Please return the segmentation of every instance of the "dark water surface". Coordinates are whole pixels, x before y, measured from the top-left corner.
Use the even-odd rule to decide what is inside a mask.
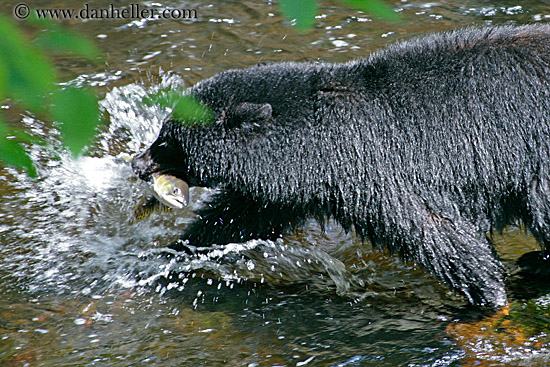
[[[73,159],[61,145],[55,125],[5,104],[2,108],[5,118],[46,140],[47,144],[26,147],[39,170],[39,179],[31,180],[11,168],[0,168],[0,366],[447,366],[470,365],[544,365],[550,357],[545,344],[535,351],[529,346],[509,354],[492,353],[490,342],[463,349],[446,330],[449,325],[474,317],[462,300],[421,271],[375,251],[351,234],[344,234],[336,224],[329,223],[324,234],[314,222],[278,243],[257,241],[221,247],[201,257],[175,256],[163,250],[192,218],[192,211],[209,192],[192,190],[192,207],[179,212],[156,214],[140,223],[130,224],[133,210],[148,188],[136,180],[120,153],[135,155],[154,140],[166,111],[143,104],[142,97],[163,88],[187,86],[229,68],[242,68],[264,61],[344,61],[365,56],[387,44],[425,33],[470,25],[539,23],[550,20],[550,4],[539,1],[390,1],[403,16],[402,23],[392,24],[349,9],[336,2],[321,2],[316,26],[309,34],[298,34],[280,17],[278,6],[270,1],[165,1],[140,3],[144,8],[197,9],[197,20],[140,19],[66,20],[62,23],[94,40],[104,52],[104,61],[98,65],[63,57],[54,60],[65,83],[94,86],[100,98],[105,122],[87,156]],[[514,227],[497,239],[498,251],[510,266],[523,253],[537,248],[532,239]],[[60,7],[80,9],[76,1],[26,1],[31,9]],[[2,1],[0,12],[11,17],[16,1]],[[90,8],[109,8],[107,1],[88,1]],[[121,10],[136,2],[124,0],[112,3]]]

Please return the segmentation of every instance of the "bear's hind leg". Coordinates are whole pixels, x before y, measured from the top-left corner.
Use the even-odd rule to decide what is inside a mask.
[[[422,206],[417,205],[414,212],[408,211],[399,211],[407,215],[400,220],[394,221],[390,231],[384,231],[390,234],[380,237],[379,241],[387,244],[391,251],[398,252],[403,259],[413,261],[429,271],[452,288],[465,296],[471,304],[488,307],[494,307],[504,305],[507,300],[504,284],[503,267],[485,234],[478,227],[461,217],[459,213],[453,213],[451,218],[437,215]]]
[[[469,302],[476,305],[493,307],[505,305],[507,301],[506,292],[504,284],[504,269],[485,233],[480,232],[479,228],[462,218],[455,218],[451,221],[443,218],[438,218],[431,221],[424,230],[422,250],[430,255],[424,257],[423,262],[433,274],[442,279],[454,289],[465,295]]]
[[[535,251],[529,252],[521,256],[517,263],[524,274],[533,276],[550,278],[550,187],[549,180],[545,178],[538,178],[532,181],[527,204],[527,217],[525,221],[529,229],[541,247],[542,251]]]

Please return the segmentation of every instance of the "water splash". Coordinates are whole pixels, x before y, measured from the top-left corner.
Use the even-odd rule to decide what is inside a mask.
[[[365,289],[367,284],[372,287],[371,283],[352,274],[343,263],[320,249],[306,248],[285,244],[282,240],[274,241],[252,240],[245,243],[237,243],[197,250],[193,255],[170,252],[171,261],[161,266],[163,271],[150,274],[139,281],[141,285],[153,285],[160,279],[168,279],[167,288],[178,288],[182,290],[189,277],[198,274],[219,282],[263,284],[272,287],[276,286],[287,287],[295,285],[303,285],[312,292],[334,292],[339,295],[349,297],[354,296],[359,297],[366,296]],[[166,255],[169,250],[163,249],[158,252]]]
[[[58,294],[97,294],[113,288],[155,287],[162,282],[161,292],[174,287],[184,289],[188,278],[197,274],[228,283],[266,284],[270,286],[300,285],[317,292],[334,292],[339,295],[355,297],[365,293],[366,284],[351,273],[342,262],[320,249],[289,245],[282,242],[258,241],[214,247],[193,255],[171,253],[165,247],[176,240],[186,224],[192,220],[193,212],[209,194],[209,190],[193,189],[190,208],[175,212],[158,214],[138,224],[130,225],[134,208],[148,189],[147,184],[136,179],[129,165],[120,155],[133,155],[146,148],[156,138],[162,122],[169,112],[143,103],[144,96],[169,88],[184,89],[183,79],[171,74],[164,74],[159,82],[147,87],[138,83],[115,88],[100,102],[104,115],[110,118],[110,124],[102,128],[90,150],[90,156],[74,158],[61,147],[59,132],[53,127],[32,117],[25,117],[23,123],[31,133],[48,143],[29,147],[30,154],[36,164],[40,179],[33,181],[9,168],[0,179],[0,185],[7,187],[9,207],[0,209],[0,234],[7,250],[0,262],[0,275],[18,279],[32,292],[52,291]]]

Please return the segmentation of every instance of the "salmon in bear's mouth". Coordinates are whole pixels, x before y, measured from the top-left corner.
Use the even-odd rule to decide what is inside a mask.
[[[195,180],[189,180],[180,170],[160,167],[162,166],[157,163],[151,158],[149,149],[148,149],[142,153],[135,156],[131,159],[131,165],[134,172],[141,180],[148,182],[154,185],[157,181],[159,177],[166,185],[175,189],[180,189],[181,191],[183,187],[185,192],[178,193],[178,195],[182,195],[185,197],[186,205],[188,204],[189,191],[189,187],[199,185],[193,184]]]
[[[180,209],[188,205],[189,201],[189,187],[186,182],[172,175],[164,174],[153,174],[152,178],[153,182],[153,192],[155,197],[163,204],[172,208],[178,208]]]

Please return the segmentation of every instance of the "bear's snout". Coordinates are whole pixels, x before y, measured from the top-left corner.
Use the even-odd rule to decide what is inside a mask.
[[[136,175],[142,180],[147,181],[151,178],[152,174],[159,170],[160,168],[153,160],[151,157],[150,150],[148,149],[142,153],[137,155],[132,159],[131,164],[133,170]]]

